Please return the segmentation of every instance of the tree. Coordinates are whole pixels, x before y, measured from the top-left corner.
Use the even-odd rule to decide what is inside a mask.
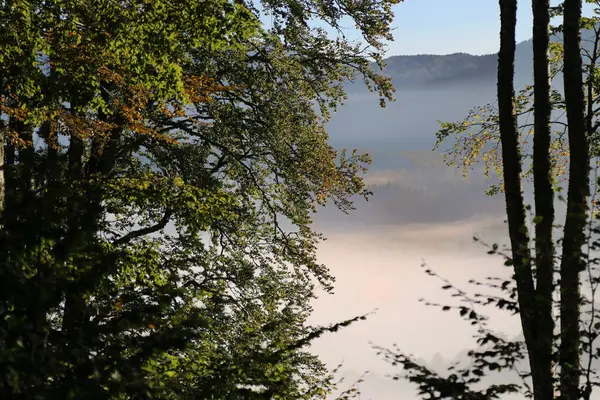
[[[361,178],[369,156],[332,149],[323,126],[330,109],[344,100],[343,82],[358,75],[385,100],[392,98],[390,82],[370,69],[371,59],[381,62],[382,41],[390,38],[391,1],[347,3],[312,1],[247,3],[222,1],[89,1],[0,1],[0,63],[1,133],[4,155],[0,225],[0,312],[3,322],[0,331],[0,398],[212,398],[216,399],[285,398],[322,398],[332,385],[323,363],[303,349],[312,338],[347,325],[357,319],[326,327],[310,327],[305,324],[316,284],[331,290],[333,278],[315,259],[315,248],[321,236],[311,228],[311,215],[319,204],[333,203],[346,212],[352,208],[352,195],[369,195]],[[363,33],[366,45],[354,45],[343,37],[335,39],[308,24],[315,15],[338,30],[343,17],[351,17]],[[268,29],[258,21],[262,12],[271,14],[274,26]]]
[[[585,269],[585,262],[582,256],[584,243],[587,212],[587,200],[589,189],[589,170],[590,164],[584,113],[585,107],[583,90],[580,33],[582,6],[581,0],[566,0],[564,4],[564,66],[565,102],[568,125],[568,134],[570,154],[569,163],[569,179],[567,196],[567,215],[564,228],[563,251],[560,267],[561,321],[561,336],[559,357],[560,369],[560,386],[561,396],[567,400],[579,399],[580,327],[580,283],[579,274]]]
[[[553,240],[554,210],[554,193],[552,185],[550,152],[551,136],[551,108],[549,62],[548,58],[550,38],[550,5],[548,0],[534,0],[532,4],[533,12],[533,56],[534,78],[534,120],[533,169],[536,217],[538,220],[535,226],[535,261],[537,282],[533,293],[535,302],[532,311],[533,336],[526,338],[528,349],[533,356],[529,356],[535,399],[548,399],[553,397],[554,392],[552,364],[554,321],[552,313],[554,261],[555,253]],[[525,225],[525,220],[520,220],[521,224]],[[505,197],[508,203],[508,193]],[[529,243],[522,244],[529,247]],[[514,144],[519,147],[518,141]],[[515,117],[515,127],[517,122]],[[529,290],[533,289],[530,285]]]
[[[567,210],[561,243],[561,257],[555,257],[553,230],[554,224],[554,198],[551,151],[552,146],[551,107],[560,96],[551,94],[549,83],[549,27],[551,11],[547,0],[533,1],[533,46],[534,70],[533,103],[531,108],[524,107],[529,98],[523,94],[518,98],[516,107],[513,87],[515,44],[516,0],[500,0],[501,19],[500,50],[498,57],[498,113],[483,120],[479,138],[470,137],[457,152],[466,155],[464,166],[468,167],[489,140],[497,140],[499,147],[488,150],[498,155],[491,162],[499,162],[506,205],[510,250],[505,264],[513,268],[513,281],[506,281],[499,285],[493,281],[487,285],[508,294],[508,298],[477,294],[474,299],[448,282],[442,288],[455,290],[455,294],[470,305],[458,307],[462,316],[478,327],[478,344],[483,348],[469,353],[473,364],[462,369],[452,368],[449,377],[441,377],[417,364],[401,353],[385,351],[391,362],[402,364],[409,372],[408,378],[419,385],[422,393],[436,399],[449,398],[475,399],[496,398],[501,394],[520,390],[516,384],[491,385],[484,389],[476,387],[486,373],[504,368],[514,369],[527,356],[530,373],[521,376],[532,379],[527,393],[535,399],[554,398],[553,360],[558,360],[560,399],[571,400],[589,397],[594,383],[590,376],[591,360],[597,356],[593,347],[597,334],[591,327],[596,317],[594,296],[597,279],[591,272],[597,261],[588,254],[597,248],[588,224],[589,171],[590,165],[590,137],[595,133],[594,89],[597,84],[594,66],[588,66],[588,80],[584,82],[580,30],[590,26],[590,20],[582,21],[582,4],[580,0],[565,0],[558,11],[562,12],[564,97],[562,108],[566,111],[569,153],[562,153],[568,160]],[[517,115],[525,110],[534,112],[532,167],[535,209],[532,219],[535,229],[533,256],[522,186],[524,163]],[[496,306],[519,314],[525,343],[503,339],[487,327],[485,318],[473,309],[476,304]],[[590,303],[580,296],[581,272],[588,269],[592,286]],[[444,140],[450,132],[463,134],[472,124],[468,122],[461,124],[444,124],[438,138]],[[582,323],[581,308],[591,304],[591,321],[587,331]],[[556,304],[560,310],[560,334],[557,342],[554,329],[553,308]],[[581,366],[581,351],[588,352],[588,368]],[[597,63],[597,38],[593,47],[592,64]],[[497,130],[494,139],[486,130],[489,126]],[[558,285],[554,281],[556,263],[559,267]],[[498,245],[492,245],[489,254],[499,253]],[[553,294],[559,286],[560,300],[554,301]],[[586,377],[585,388],[580,387],[581,375]],[[584,84],[589,88],[587,102],[584,93]],[[442,310],[450,310],[452,306],[442,306]]]

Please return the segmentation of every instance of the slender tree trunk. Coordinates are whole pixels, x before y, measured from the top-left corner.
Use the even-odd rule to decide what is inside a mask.
[[[19,164],[20,168],[19,183],[20,199],[24,204],[28,204],[30,199],[30,195],[34,186],[33,183],[33,172],[35,168],[35,149],[33,143],[33,134],[34,126],[20,122],[19,125],[19,137],[25,144],[25,146],[20,148],[19,153]]]
[[[600,29],[596,26],[594,29],[594,38],[592,51],[585,62],[588,68],[587,73],[587,79],[584,79],[584,90],[586,94],[586,134],[589,139],[595,130],[594,125],[594,105],[595,89],[597,80],[596,75],[597,70],[596,66],[600,57]],[[586,350],[588,358],[587,363],[581,371],[581,375],[585,380],[582,384],[583,392],[581,396],[582,400],[589,400],[593,390],[594,380],[592,373],[594,369],[592,365],[594,358],[595,350],[595,346],[589,346]],[[593,318],[589,323],[595,323]],[[587,326],[588,333],[591,327]],[[589,142],[587,146],[592,146]]]
[[[44,140],[47,146],[47,156],[45,162],[45,166],[47,173],[46,180],[54,182],[60,177],[59,153],[58,133],[53,131],[52,121],[48,120],[43,122],[38,133]]]
[[[84,143],[82,138],[75,134],[70,134],[70,140],[68,154],[68,161],[69,175],[73,180],[77,181],[82,178],[82,167],[84,151]]]
[[[6,185],[5,178],[5,149],[6,133],[5,131],[6,127],[4,123],[0,120],[0,228],[3,229],[4,223],[3,221],[4,217]]]
[[[71,214],[68,218],[67,224],[68,228],[66,237],[63,242],[61,250],[64,257],[68,257],[73,250],[82,240],[82,236],[84,233],[81,228],[83,223],[84,205],[85,201],[82,195],[76,195],[72,199]],[[85,309],[86,304],[82,294],[77,291],[69,290],[65,299],[65,306],[63,320],[63,328],[70,336],[71,341],[79,340],[78,333]],[[85,145],[83,138],[77,132],[71,132],[68,153],[68,173],[69,179],[79,185],[83,177],[83,160]],[[76,115],[75,106],[73,101],[71,105],[74,115]]]
[[[115,163],[118,144],[122,131],[121,125],[110,130],[108,142],[104,147],[95,137],[91,142],[91,155],[87,163],[83,164],[84,142],[78,135],[72,134],[69,149],[69,168],[70,176],[73,181],[90,179],[93,175],[98,173],[105,176],[110,173]],[[97,224],[102,212],[102,194],[93,186],[85,185],[85,194],[74,202],[74,216],[69,225],[68,237],[76,235],[90,243],[97,228]],[[73,332],[77,341],[82,339],[76,335],[81,334],[81,328],[85,322],[87,305],[84,296],[86,288],[84,283],[79,281],[79,286],[72,288],[66,297],[63,324],[65,330]],[[100,118],[108,122],[109,117],[101,113]],[[104,101],[110,101],[107,96]]]
[[[552,388],[550,379],[550,386],[544,373],[537,358],[537,345],[538,341],[536,315],[535,292],[529,246],[529,236],[526,224],[526,217],[521,182],[522,162],[515,108],[514,83],[514,62],[516,45],[515,36],[517,0],[499,0],[501,25],[500,32],[500,49],[498,59],[498,86],[499,124],[502,151],[504,187],[509,234],[511,244],[521,323],[529,356],[529,360],[534,388],[539,387],[534,393],[534,400],[548,400],[547,393],[548,387]]]
[[[15,147],[9,139],[5,135],[4,152],[4,208],[5,216],[4,221],[5,225],[5,229],[10,229],[9,224],[9,220],[15,216],[10,214],[11,206],[15,203],[16,183],[13,168],[15,164]],[[8,125],[8,130],[12,132],[15,128],[15,118],[10,118]]]
[[[550,5],[548,0],[532,0],[533,18],[533,56],[534,78],[534,136],[533,167],[536,222],[535,229],[535,262],[537,283],[535,291],[536,335],[535,349],[530,355],[532,365],[533,387],[538,399],[553,399],[554,393],[552,358],[554,323],[552,314],[553,298],[554,249],[553,234],[554,210],[554,193],[552,187],[550,153],[551,129],[550,120],[551,114],[549,62],[548,58],[549,44]]]
[[[564,84],[570,155],[567,209],[564,232],[562,262],[560,267],[561,283],[560,287],[561,299],[561,336],[559,364],[561,372],[560,380],[561,398],[565,400],[575,400],[579,398],[580,362],[580,294],[579,290],[580,282],[579,274],[585,265],[582,256],[582,249],[585,242],[585,229],[587,218],[587,198],[589,194],[589,154],[584,113],[585,108],[582,73],[581,39],[580,34],[582,6],[582,0],[564,0]]]

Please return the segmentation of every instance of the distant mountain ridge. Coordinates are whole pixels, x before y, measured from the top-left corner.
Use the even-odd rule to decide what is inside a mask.
[[[429,54],[392,56],[386,59],[385,74],[391,77],[396,88],[401,89],[432,89],[443,88],[456,85],[479,86],[477,87],[495,85],[497,69],[497,54],[475,55],[464,53],[454,53],[445,55],[437,55]],[[532,83],[533,61],[532,39],[517,43],[515,58],[515,86],[519,88]],[[582,30],[582,47],[587,50],[591,50],[595,33],[591,30]],[[550,39],[554,42],[562,42],[562,34],[557,34]]]
[[[445,81],[468,79],[488,80],[494,72],[496,64],[496,55],[482,55],[480,56],[463,53],[455,53],[446,55],[429,55],[395,56],[391,57],[386,60],[387,65],[385,69],[385,73],[393,78],[395,86],[403,88],[443,83]]]
[[[496,77],[497,54],[475,55],[464,53],[452,53],[454,54],[440,55],[424,54],[407,56],[403,55],[386,58],[385,74],[391,77],[396,88],[403,89],[419,89],[436,88],[458,84],[463,85],[495,85]],[[517,86],[531,80],[532,68],[532,41],[528,40],[517,44],[516,49],[515,78]]]

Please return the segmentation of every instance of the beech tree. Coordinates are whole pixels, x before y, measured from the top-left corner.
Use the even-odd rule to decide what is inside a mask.
[[[347,325],[359,318],[324,327],[309,327],[306,322],[316,285],[331,290],[334,278],[315,260],[315,247],[322,237],[310,227],[315,208],[330,202],[346,212],[352,209],[351,197],[369,195],[361,177],[369,160],[366,154],[336,150],[329,145],[323,125],[331,109],[344,100],[343,82],[359,76],[386,101],[392,98],[390,81],[369,68],[373,59],[381,63],[384,40],[389,40],[393,1],[338,2],[334,1],[210,1],[80,0],[0,1],[0,149],[0,316],[0,398],[163,398],[260,399],[323,398],[333,385],[325,366],[304,348],[314,337]],[[353,44],[342,35],[335,39],[308,23],[316,17],[338,30],[343,18],[352,18],[364,36],[363,44]],[[266,12],[273,23],[269,28],[259,21]]]

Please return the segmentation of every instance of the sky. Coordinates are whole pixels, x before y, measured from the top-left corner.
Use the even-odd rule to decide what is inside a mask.
[[[499,46],[499,0],[401,0],[393,9],[395,14],[393,25],[393,41],[388,44],[386,56],[428,54],[449,54],[462,52],[476,55],[496,53]],[[532,9],[531,0],[518,0],[516,38],[518,42],[530,39],[532,35]],[[360,40],[360,36],[351,20],[346,20],[344,34],[352,40]],[[337,32],[315,20],[313,25],[325,28],[331,35],[336,36]],[[583,4],[584,14],[588,15],[593,9],[591,4]],[[263,23],[270,25],[270,17],[262,15]],[[549,0],[552,6],[559,4],[562,0]]]
[[[406,0],[395,7],[394,36],[395,40],[389,47],[389,55],[436,54],[447,54],[459,52],[464,52],[474,54],[487,54],[496,52],[499,45],[498,37],[499,25],[499,8],[497,0]],[[527,40],[531,35],[531,5],[530,1],[519,1],[517,37],[518,41]]]
[[[449,54],[461,52],[478,55],[497,52],[499,45],[499,7],[498,0],[401,0],[402,2],[394,7],[395,16],[393,26],[394,41],[388,44],[387,56],[426,54]],[[518,42],[531,39],[532,23],[531,0],[518,0],[516,38]],[[353,40],[360,40],[360,35],[348,20],[344,32],[347,37]],[[314,25],[327,29],[334,36],[338,34],[334,31],[329,29],[318,21],[314,21]],[[584,5],[584,13],[592,11],[591,5]],[[551,5],[557,5],[561,0],[550,0]],[[269,17],[263,16],[263,21],[269,26]]]
[[[473,54],[487,54],[494,53],[498,50],[499,44],[498,34],[499,30],[499,9],[498,0],[405,0],[394,8],[395,12],[394,31],[394,42],[389,44],[388,55],[447,54],[462,52]],[[518,5],[517,25],[516,36],[517,41],[523,41],[531,38],[532,21],[531,0],[519,0]],[[560,1],[552,0],[551,4],[555,4]],[[586,10],[591,10],[591,6],[586,6]]]

